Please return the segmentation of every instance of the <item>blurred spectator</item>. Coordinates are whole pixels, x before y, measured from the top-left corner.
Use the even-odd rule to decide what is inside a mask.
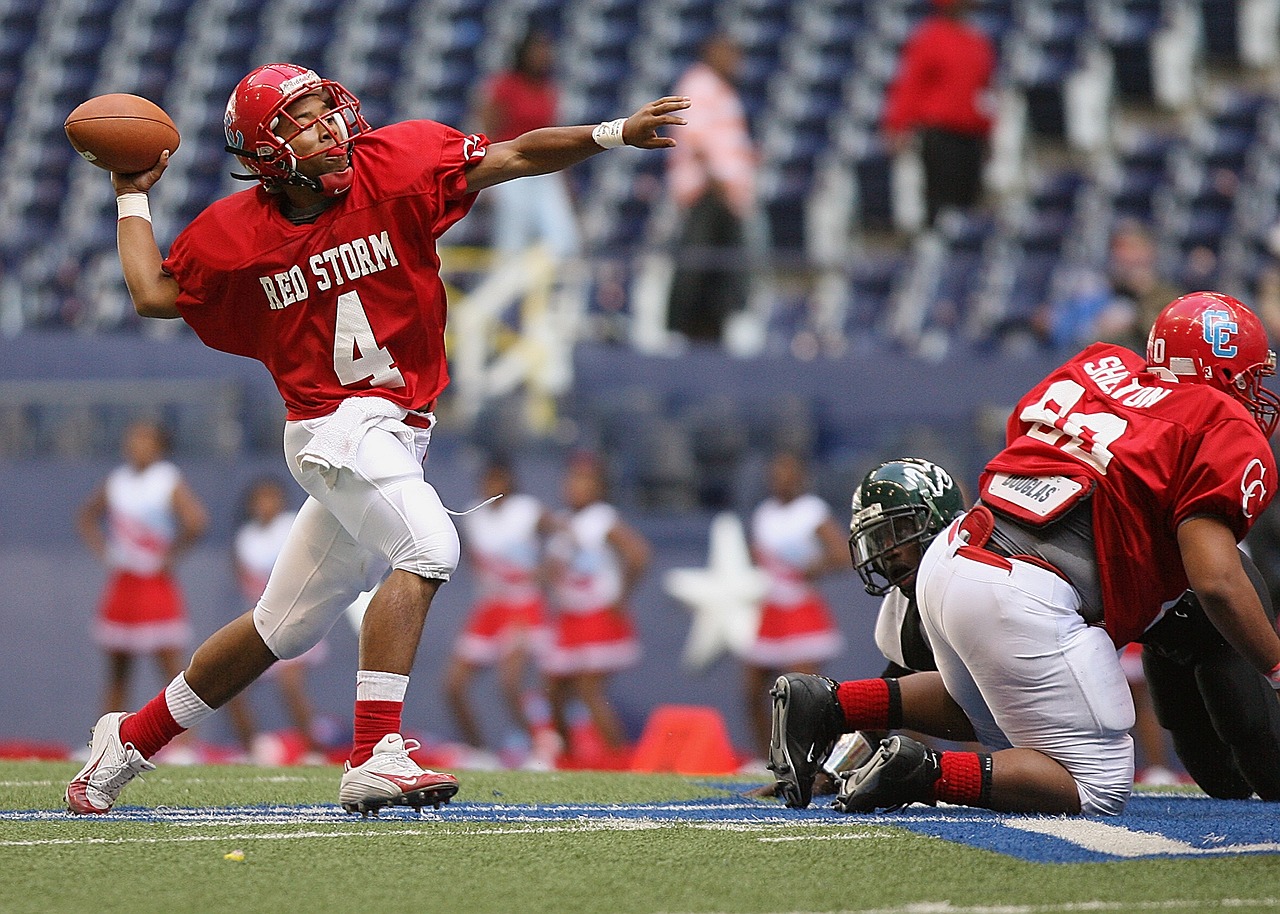
[[[769,497],[756,508],[750,522],[750,539],[754,562],[766,572],[768,582],[757,638],[745,655],[744,695],[756,752],[767,754],[770,738],[770,708],[765,699],[775,678],[782,672],[819,673],[821,664],[837,655],[844,644],[827,603],[812,582],[821,577],[849,567],[847,533],[842,532],[825,501],[805,490],[808,482],[805,462],[794,453],[784,452],[773,457],[768,468]]]
[[[532,29],[515,46],[511,68],[495,74],[482,88],[477,113],[481,128],[491,142],[509,141],[528,131],[557,124],[558,92],[553,76],[555,47],[550,34]],[[579,252],[579,232],[566,178],[561,172],[554,172],[492,187],[493,244],[499,256],[516,254],[541,241],[557,259],[573,256]]]
[[[1044,309],[1038,319],[1043,336],[1055,348],[1078,349],[1097,341],[1114,342],[1145,354],[1148,330],[1162,309],[1181,294],[1180,290],[1162,279],[1157,272],[1157,251],[1154,239],[1146,227],[1136,220],[1123,220],[1113,230],[1106,273],[1087,274],[1070,295]]]
[[[465,551],[475,578],[475,602],[453,650],[453,655],[445,674],[445,688],[454,719],[466,744],[478,750],[486,744],[470,699],[472,680],[480,669],[495,667],[510,719],[517,723],[534,751],[527,760],[535,767],[550,767],[555,753],[546,751],[525,710],[528,660],[540,658],[545,649],[546,633],[545,605],[540,578],[544,538],[551,528],[551,518],[543,504],[534,496],[516,491],[515,475],[509,465],[495,460],[485,468],[481,481],[482,497],[491,500],[460,518]]]
[[[934,13],[921,24],[904,45],[898,71],[888,89],[882,123],[890,147],[896,154],[907,150],[917,135],[924,172],[926,220],[930,226],[944,207],[970,208],[979,200],[982,190],[982,175],[992,123],[990,93],[997,60],[994,45],[985,34],[965,23],[964,16],[971,5],[968,0],[933,0]]]
[[[668,305],[668,327],[693,340],[719,342],[727,318],[745,307],[749,292],[746,250],[749,225],[755,211],[757,154],[750,138],[743,103],[734,84],[742,62],[742,50],[727,34],[715,33],[702,44],[698,59],[679,79],[672,93],[693,100],[678,146],[671,151],[668,173],[669,189],[680,215],[675,270]]]
[[[548,543],[548,557],[555,614],[553,643],[545,661],[553,720],[566,749],[572,751],[567,711],[570,699],[576,697],[585,705],[596,730],[610,752],[622,757],[627,737],[607,695],[608,676],[636,664],[641,650],[627,602],[649,563],[651,548],[642,535],[621,519],[616,508],[606,502],[605,468],[596,455],[578,455],[571,460],[563,482],[563,499],[568,510]]]
[[[167,680],[177,675],[183,668],[190,631],[181,590],[173,574],[176,560],[198,540],[208,526],[206,510],[174,464],[166,459],[169,448],[166,432],[158,423],[143,420],[130,424],[122,438],[123,463],[112,471],[80,509],[77,530],[94,556],[106,565],[110,573],[94,628],[94,638],[107,655],[108,677],[103,702],[105,711],[127,706],[135,658],[150,654]]]
[[[1257,312],[1262,319],[1272,340],[1280,339],[1280,223],[1276,223],[1268,234],[1267,243],[1270,256],[1259,272],[1257,279]]]
[[[285,487],[276,478],[266,477],[252,484],[245,498],[244,521],[236,533],[234,544],[234,563],[241,595],[248,607],[255,606],[262,594],[297,513],[288,509]],[[300,749],[296,755],[309,765],[324,762],[324,750],[317,736],[317,729],[306,683],[308,668],[322,663],[328,655],[327,645],[321,641],[298,657],[278,662],[265,674],[277,682]],[[270,735],[259,732],[245,691],[227,702],[232,724],[245,750],[255,764],[278,764],[293,760],[295,754]],[[241,606],[236,614],[243,612],[246,607]]]

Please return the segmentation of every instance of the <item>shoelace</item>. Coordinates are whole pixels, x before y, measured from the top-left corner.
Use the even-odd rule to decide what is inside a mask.
[[[90,778],[89,785],[113,798],[134,776],[139,776],[143,770],[147,770],[147,761],[130,743],[123,746],[126,761],[117,765],[104,766],[100,764]],[[105,777],[97,777],[105,771]]]
[[[403,773],[420,774],[425,770],[412,760],[409,753],[420,748],[420,742],[414,739],[408,739],[403,742],[403,749],[390,753],[382,753],[381,756],[389,762],[397,773]]]

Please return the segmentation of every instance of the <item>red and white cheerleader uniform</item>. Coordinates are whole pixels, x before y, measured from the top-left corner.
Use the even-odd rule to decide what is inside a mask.
[[[124,464],[111,472],[105,484],[108,521],[107,566],[112,572],[102,598],[93,634],[98,645],[111,652],[144,654],[188,645],[191,633],[180,588],[164,564],[178,527],[173,505],[173,495],[182,478],[179,469],[169,461],[156,461],[140,471]]]
[[[545,651],[547,638],[545,602],[538,581],[538,573],[542,559],[539,524],[544,512],[541,503],[532,496],[516,492],[462,516],[463,531],[471,566],[476,578],[476,601],[454,648],[456,656],[476,666],[490,666],[514,651],[524,649],[538,657]]]
[[[757,639],[744,656],[748,663],[767,669],[784,669],[796,665],[830,660],[841,651],[843,641],[825,599],[805,577],[805,571],[819,559],[823,550],[817,531],[830,515],[830,509],[823,500],[813,494],[804,494],[785,504],[772,497],[759,505],[753,513],[751,524],[752,549],[756,562],[766,573],[768,582]]]
[[[559,570],[552,585],[556,612],[553,643],[544,665],[548,674],[562,676],[584,673],[613,672],[633,666],[639,659],[640,647],[631,618],[620,607],[624,582],[620,557],[606,539],[618,522],[618,514],[613,506],[598,501],[574,513],[552,539],[548,548]]]

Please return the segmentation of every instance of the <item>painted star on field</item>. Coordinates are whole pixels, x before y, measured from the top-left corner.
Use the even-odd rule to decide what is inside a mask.
[[[683,656],[684,665],[695,670],[702,670],[727,650],[741,657],[753,642],[759,626],[761,604],[766,588],[765,574],[752,564],[742,523],[735,514],[725,512],[714,517],[710,530],[708,565],[704,568],[672,569],[664,577],[664,587],[669,594],[687,605],[693,616]]]

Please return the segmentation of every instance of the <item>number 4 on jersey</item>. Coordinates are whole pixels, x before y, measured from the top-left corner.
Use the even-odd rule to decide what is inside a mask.
[[[338,296],[333,359],[335,373],[345,387],[368,381],[374,387],[396,388],[405,386],[405,382],[388,349],[379,346],[357,292],[353,290]]]

